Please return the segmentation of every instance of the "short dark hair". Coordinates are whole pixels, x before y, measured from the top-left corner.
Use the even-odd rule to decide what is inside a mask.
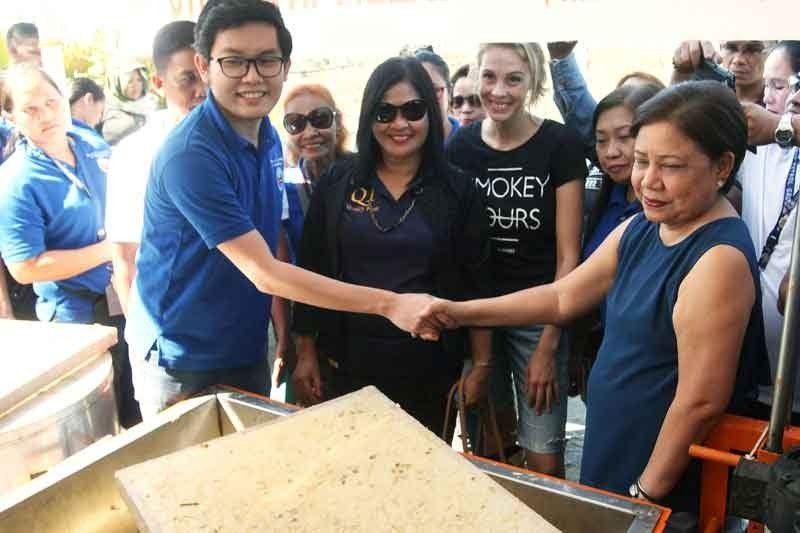
[[[8,30],[6,36],[6,44],[9,49],[11,46],[12,39],[17,38],[39,38],[39,32],[37,27],[35,24],[27,22],[20,22],[12,25]]]
[[[624,107],[629,110],[632,114],[635,114],[639,106],[654,96],[663,88],[651,83],[637,85],[623,85],[613,91],[597,103],[593,116],[592,127],[592,134],[595,132],[600,115],[611,109],[619,107]]]
[[[794,40],[782,40],[775,45],[771,51],[772,52],[779,50],[783,50],[786,54],[789,60],[791,70],[796,74],[796,73],[800,72],[800,41]]]
[[[383,100],[384,95],[390,88],[398,83],[405,81],[412,85],[426,105],[429,127],[428,134],[423,147],[422,168],[433,171],[436,176],[448,176],[444,150],[444,138],[443,121],[431,79],[419,60],[413,57],[394,57],[383,62],[371,74],[365,87],[362,99],[356,142],[358,150],[360,179],[369,179],[373,176],[378,165],[382,160],[381,149],[374,137],[372,130],[375,119],[376,108]]]
[[[683,82],[665,89],[639,107],[632,128],[632,135],[636,136],[642,127],[658,122],[666,121],[674,126],[695,143],[712,160],[719,160],[725,153],[730,152],[734,155],[734,164],[730,174],[720,192],[724,194],[730,189],[746,152],[747,142],[747,122],[742,108],[733,91],[716,81],[707,80]]]
[[[594,138],[599,118],[602,114],[614,108],[624,107],[635,116],[638,107],[657,94],[662,89],[658,85],[647,83],[648,84],[622,86],[616,89],[599,101],[595,109],[592,122],[592,137]],[[593,235],[602,216],[605,212],[616,183],[603,171],[599,191],[587,217],[585,235],[589,236]],[[599,157],[595,156],[596,165],[603,170],[599,164]]]
[[[414,53],[414,57],[422,63],[427,63],[433,66],[443,79],[449,89],[450,79],[449,67],[442,57],[435,53],[431,47],[418,49]]]
[[[656,76],[646,72],[640,71],[633,71],[623,76],[617,83],[616,87],[619,88],[626,84],[630,80],[636,78],[643,80],[647,83],[654,85],[661,89],[665,88],[665,84]]]
[[[194,39],[195,23],[191,21],[180,20],[171,22],[162,27],[157,33],[153,42],[153,61],[157,72],[162,73],[166,67],[172,55],[179,51],[186,49],[192,49]]]
[[[103,89],[94,81],[89,78],[83,77],[73,79],[69,99],[70,107],[87,94],[91,94],[96,101],[105,101],[105,95]]]
[[[292,46],[292,37],[285,25],[282,16],[278,7],[271,3],[263,0],[209,0],[201,11],[195,29],[194,42],[195,50],[208,60],[216,36],[219,32],[232,28],[236,28],[252,22],[262,22],[273,26],[276,30],[279,44],[283,58],[287,59],[291,56]]]
[[[450,80],[451,86],[454,86],[459,79],[468,77],[469,73],[470,65],[466,64],[458,68],[452,76]]]

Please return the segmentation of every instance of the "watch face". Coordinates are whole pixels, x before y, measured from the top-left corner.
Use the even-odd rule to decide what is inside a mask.
[[[775,133],[775,138],[776,142],[782,145],[786,145],[792,142],[794,135],[793,131],[789,130],[777,130]]]

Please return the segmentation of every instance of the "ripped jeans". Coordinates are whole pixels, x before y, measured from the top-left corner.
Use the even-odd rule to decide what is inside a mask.
[[[566,335],[562,334],[556,354],[556,370],[558,374],[559,395],[550,412],[543,412],[539,416],[529,405],[525,387],[527,366],[539,342],[543,329],[541,325],[522,327],[502,327],[493,329],[493,352],[495,360],[503,358],[498,362],[498,367],[507,362],[510,366],[513,379],[518,421],[518,441],[520,446],[535,453],[542,454],[562,453],[565,445],[565,427],[567,415],[567,395],[568,375],[567,364],[568,354]]]

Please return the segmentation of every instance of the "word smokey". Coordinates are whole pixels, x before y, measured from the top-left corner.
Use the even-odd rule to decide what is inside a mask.
[[[518,175],[522,168],[491,168],[487,172],[488,176],[475,178],[475,183],[479,190],[485,193],[488,200],[487,211],[492,228],[504,230],[523,230],[536,231],[542,226],[541,202],[550,191],[547,186],[550,180],[549,176],[545,177]]]

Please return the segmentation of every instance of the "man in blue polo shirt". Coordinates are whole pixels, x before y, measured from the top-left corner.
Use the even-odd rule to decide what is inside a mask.
[[[275,259],[281,219],[283,189],[282,176],[283,162],[280,141],[267,116],[278,100],[289,69],[292,40],[277,7],[261,0],[219,0],[206,3],[195,28],[196,67],[209,88],[208,97],[170,134],[153,162],[145,198],[144,223],[134,283],[130,296],[126,337],[130,346],[135,390],[144,417],[150,416],[178,400],[219,382],[264,394],[268,392],[266,336],[271,294],[326,308],[384,315],[403,329],[432,338],[437,335],[431,324],[421,324],[416,315],[431,297],[419,295],[398,295],[387,291],[353,286],[319,276]]]

